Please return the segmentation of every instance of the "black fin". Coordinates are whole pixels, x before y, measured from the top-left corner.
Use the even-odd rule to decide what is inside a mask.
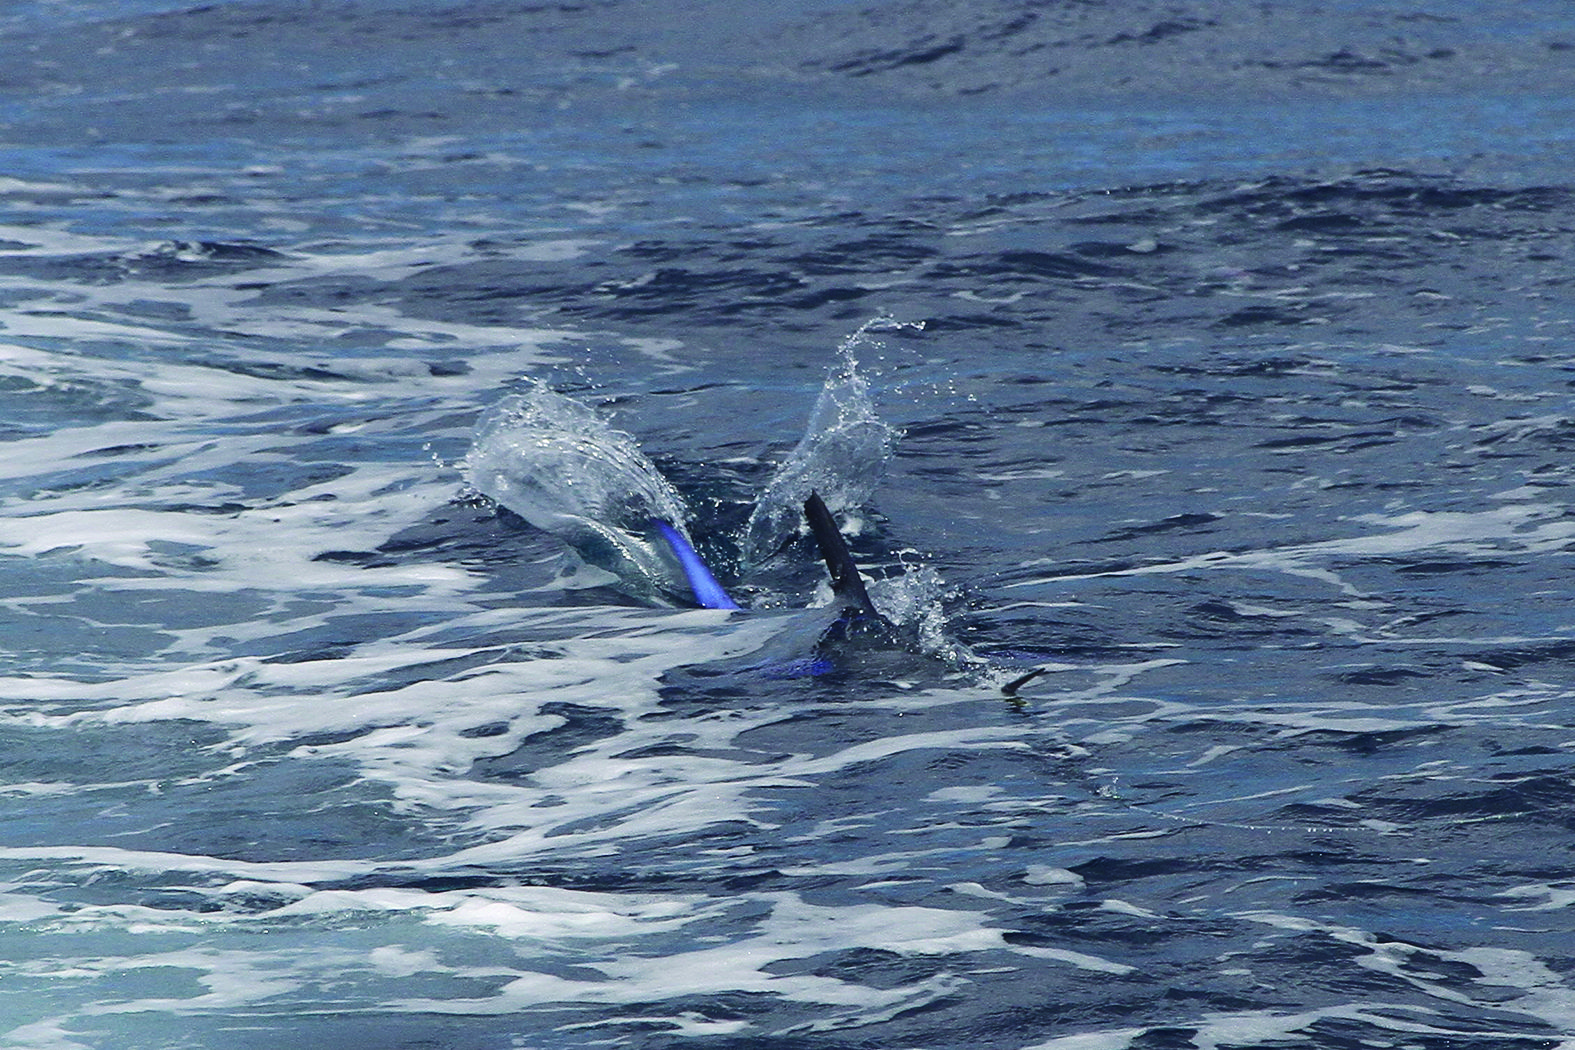
[[[1049,668],[1039,667],[1015,678],[1002,686],[1002,692],[1005,696],[1015,698],[1020,688],[1047,672]]]
[[[875,608],[868,594],[857,566],[829,510],[817,492],[812,491],[804,503],[804,512],[830,574],[833,591],[844,603],[846,608],[856,614],[870,617],[883,624],[889,623]]]

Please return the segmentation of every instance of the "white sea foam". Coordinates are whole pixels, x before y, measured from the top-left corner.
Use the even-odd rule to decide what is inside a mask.
[[[459,1013],[510,1013],[529,1006],[550,1003],[637,1003],[697,994],[744,993],[764,994],[834,1009],[836,1015],[814,1027],[838,1027],[857,1017],[862,1024],[879,1018],[891,1007],[911,1009],[959,986],[956,979],[931,979],[889,989],[876,989],[833,978],[766,973],[773,962],[860,947],[877,947],[902,954],[948,954],[999,948],[1000,932],[981,927],[976,914],[927,908],[848,907],[832,908],[811,906],[794,895],[775,894],[760,898],[772,909],[754,935],[734,943],[643,958],[628,954],[589,960],[608,980],[572,980],[540,973],[522,976],[502,987],[496,996],[485,1000],[417,1000],[398,1004],[404,1009]],[[513,919],[481,912],[475,917],[487,926]],[[515,932],[536,936],[528,922]]]
[[[1326,921],[1313,906],[1241,909],[1307,888],[1307,871],[1211,871],[1185,863],[1238,840],[1203,840],[1200,827],[1285,845],[1277,863],[1323,849],[1279,806],[1314,805],[1354,824],[1337,830],[1421,855],[1420,833],[1362,793],[1490,777],[1461,758],[1318,756],[1318,734],[1453,728],[1567,744],[1568,688],[1551,672],[1447,694],[1400,691],[1378,703],[1331,687],[1242,695],[1181,642],[1175,659],[1062,658],[1013,711],[981,685],[917,663],[869,681],[764,686],[714,668],[760,653],[790,630],[791,616],[563,604],[565,588],[600,582],[542,544],[523,582],[502,587],[498,562],[396,546],[453,509],[473,417],[524,373],[567,360],[572,333],[528,324],[416,317],[393,290],[431,268],[505,256],[548,266],[597,245],[558,233],[481,250],[457,236],[370,235],[287,247],[236,275],[200,245],[87,234],[43,223],[0,230],[7,255],[46,274],[82,256],[113,280],[10,275],[0,376],[28,409],[0,467],[0,555],[11,581],[0,608],[18,644],[0,683],[0,723],[19,765],[0,788],[13,838],[0,851],[0,933],[25,949],[0,963],[0,1045],[55,1050],[126,1044],[161,1016],[179,1040],[302,1020],[460,1017],[543,1042],[617,1041],[622,1026],[669,1035],[770,1040],[931,1015],[988,995],[996,973],[1081,1000],[1174,974],[1145,944],[1179,937],[1189,980],[1210,983],[1195,961],[1220,953],[1220,974],[1281,979],[1284,940],[1333,939],[1346,1001],[1233,1011],[1181,1004],[1163,1026],[1200,1046],[1316,1042],[1321,1024],[1344,1022],[1372,1040],[1500,1038],[1575,1028],[1569,987],[1553,960],[1501,945],[1438,949]],[[1360,515],[1340,523],[1351,535],[1199,555],[1097,575],[1110,578],[1238,572],[1310,578],[1360,598],[1351,563],[1423,554],[1564,556],[1575,530],[1547,488],[1502,486],[1462,510]],[[753,524],[766,554],[798,526],[798,501],[815,486],[846,516],[867,498],[894,440],[851,358],[861,330],[822,390],[804,440],[784,461]],[[1570,888],[1522,876],[1481,912],[1491,924],[1552,924],[1569,909]],[[1425,643],[1361,619],[1367,606],[1319,621],[1360,652],[1329,657],[1335,671]],[[934,628],[940,580],[917,569],[873,589],[893,618]],[[375,287],[350,310],[265,294],[342,277]],[[1035,1044],[1047,1050],[1114,1050],[1156,1032],[1118,1024]],[[674,340],[630,337],[620,343],[659,375],[689,367]],[[1050,575],[1013,584],[1055,592],[1018,609],[1090,611],[1063,591],[1081,578]],[[1294,624],[1295,599],[1267,595],[1232,604],[1243,617]],[[1557,412],[1492,430],[1521,445],[1560,434]],[[1163,876],[1119,875],[1128,856],[1186,869],[1181,897]],[[0,186],[15,195],[86,191],[66,177]],[[1047,916],[1068,924],[1057,944],[1008,936]],[[1065,471],[1015,459],[995,480],[1042,481]],[[1549,640],[1508,630],[1425,645],[1516,644]],[[1440,1018],[1452,1007],[1505,1019],[1466,1033]],[[162,189],[104,207],[169,207],[173,190]],[[258,222],[280,231],[306,225],[278,205]]]

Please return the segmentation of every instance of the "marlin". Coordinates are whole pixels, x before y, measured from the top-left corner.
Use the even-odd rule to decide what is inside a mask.
[[[818,492],[812,491],[803,504],[804,515],[828,571],[835,600],[841,604],[837,623],[840,633],[883,633],[895,630],[889,620],[878,611],[871,600],[858,567],[833,516]],[[702,608],[737,610],[741,607],[730,597],[690,542],[672,522],[654,519],[652,525],[665,542],[682,570],[696,602]]]

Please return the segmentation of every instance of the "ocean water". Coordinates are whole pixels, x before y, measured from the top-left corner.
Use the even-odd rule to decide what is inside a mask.
[[[1566,4],[1083,2],[520,2],[36,0],[0,10],[0,1045],[25,1050],[213,1048],[987,1048],[993,1050],[1575,1047],[1575,404],[1575,21]],[[896,638],[828,638],[828,586],[793,511],[806,483],[827,490]],[[585,538],[634,535],[636,490],[677,516],[745,610],[690,609],[654,563],[617,561]],[[529,458],[564,433],[589,457]]]

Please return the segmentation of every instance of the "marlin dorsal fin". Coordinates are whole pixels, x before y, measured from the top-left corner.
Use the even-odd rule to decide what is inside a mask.
[[[834,519],[818,492],[812,491],[804,503],[804,512],[830,574],[833,591],[849,610],[884,623],[885,619],[875,608],[869,596],[858,568]]]

